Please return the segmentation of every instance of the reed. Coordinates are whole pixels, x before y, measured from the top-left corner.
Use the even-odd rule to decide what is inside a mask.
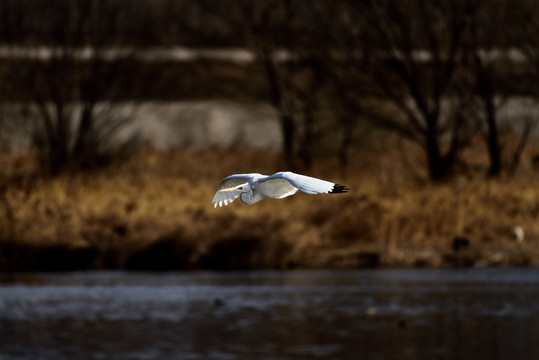
[[[221,178],[231,173],[258,171],[268,173],[283,169],[279,155],[271,152],[244,152],[240,148],[225,152],[214,150],[192,150],[161,152],[142,150],[126,162],[95,172],[67,174],[54,178],[32,176],[31,157],[3,155],[0,159],[6,170],[0,197],[0,268],[6,270],[136,269],[143,270],[270,268],[352,268],[366,266],[402,267],[421,266],[539,265],[539,200],[538,175],[531,171],[511,179],[460,178],[440,185],[422,184],[402,174],[402,170],[365,160],[370,165],[356,164],[342,178],[331,163],[320,163],[309,174],[345,183],[353,190],[348,194],[311,196],[302,194],[276,201],[264,201],[248,207],[237,201],[225,208],[212,208],[210,201]],[[520,226],[525,232],[525,241],[517,242],[512,236],[513,226]]]

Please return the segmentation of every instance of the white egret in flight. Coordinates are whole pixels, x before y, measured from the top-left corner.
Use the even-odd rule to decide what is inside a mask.
[[[330,194],[347,192],[350,190],[345,186],[316,178],[289,172],[279,172],[269,176],[256,173],[246,174],[237,174],[226,177],[220,184],[212,200],[214,207],[227,205],[240,196],[242,202],[249,205],[265,199],[281,199],[289,196],[295,194],[298,190],[307,194],[330,193]]]

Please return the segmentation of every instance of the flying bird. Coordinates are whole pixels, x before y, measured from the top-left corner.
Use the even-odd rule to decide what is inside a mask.
[[[224,178],[218,187],[212,201],[215,207],[229,204],[239,197],[244,204],[250,205],[265,199],[281,199],[292,195],[299,191],[309,194],[328,193],[332,194],[349,192],[349,189],[345,186],[316,178],[298,174],[291,172],[278,172],[269,176],[256,173],[244,174],[235,174]]]

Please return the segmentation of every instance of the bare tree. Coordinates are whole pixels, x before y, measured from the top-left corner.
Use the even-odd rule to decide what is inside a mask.
[[[254,2],[237,0],[233,2],[237,13],[235,24],[242,29],[243,37],[248,48],[253,52],[265,75],[269,91],[269,99],[279,114],[283,139],[283,156],[290,167],[301,165],[308,168],[312,165],[313,152],[320,137],[320,133],[317,129],[320,109],[322,105],[321,99],[325,98],[329,82],[328,69],[332,64],[328,60],[327,41],[324,28],[320,28],[320,13],[317,9],[321,2],[308,7],[304,2],[295,0],[263,1]]]
[[[503,125],[499,115],[499,110],[514,93],[516,87],[509,85],[514,82],[517,72],[513,70],[516,66],[529,67],[526,63],[518,64],[513,51],[515,45],[528,54],[528,61],[533,62],[532,52],[526,52],[535,41],[535,33],[526,40],[526,31],[533,27],[533,23],[522,21],[526,16],[515,9],[519,9],[513,1],[501,0],[491,1],[476,0],[467,2],[467,30],[464,42],[464,54],[466,71],[470,73],[468,88],[477,100],[479,113],[478,119],[482,125],[483,132],[490,162],[488,171],[488,175],[492,177],[498,176],[504,171],[513,175],[519,163],[521,155],[536,125],[537,120],[531,117],[509,119],[512,128],[520,127],[517,144],[513,149],[503,145]],[[524,42],[526,46],[518,46]],[[534,10],[527,7],[528,11]]]
[[[378,96],[372,85],[369,72],[373,54],[365,50],[369,48],[366,38],[366,26],[357,15],[357,11],[364,10],[351,7],[347,1],[321,1],[318,8],[320,21],[316,26],[326,34],[316,37],[326,40],[320,44],[318,50],[325,53],[326,72],[330,78],[330,92],[327,96],[331,102],[330,106],[336,120],[335,127],[340,134],[337,154],[341,171],[345,171],[349,165],[351,149],[363,143],[374,128],[367,119],[371,116],[369,102]]]
[[[480,0],[468,2],[467,10],[468,20],[464,51],[472,81],[470,85],[480,104],[481,111],[479,116],[485,127],[484,135],[490,161],[488,176],[498,176],[502,170],[502,147],[500,137],[500,131],[497,116],[498,104],[497,99],[501,94],[500,80],[495,67],[504,62],[502,57],[506,54],[503,41],[503,31],[499,24],[505,23],[504,18],[507,9],[503,9],[503,5],[509,5],[504,1],[498,1],[494,4]],[[496,50],[496,56],[489,55]]]
[[[279,45],[278,36],[276,26],[284,25],[285,21],[291,22],[293,15],[289,1],[259,1],[253,2],[240,0],[231,2],[237,16],[232,21],[240,28],[246,44],[256,55],[257,59],[262,65],[269,86],[271,103],[275,106],[279,114],[283,139],[283,154],[290,166],[294,155],[294,144],[296,129],[290,94],[290,82],[279,63],[279,50],[284,50]],[[284,18],[275,19],[280,16]]]
[[[524,65],[527,82],[522,80],[527,86],[526,90],[535,100],[536,105],[539,98],[539,88],[537,84],[539,80],[539,40],[537,36],[539,29],[539,20],[536,15],[539,11],[539,5],[536,1],[530,0],[523,0],[519,2],[519,6],[514,6],[508,1],[513,21],[510,28],[509,40],[518,52],[518,54],[524,55],[526,62]],[[539,119],[532,116],[524,118],[520,139],[512,155],[508,170],[510,174],[514,174],[520,162],[521,156],[532,134],[536,129],[539,123]]]
[[[391,102],[403,117],[380,117],[376,119],[379,125],[418,144],[424,151],[430,180],[437,181],[441,180],[450,174],[459,152],[467,141],[464,120],[442,118],[442,102],[450,97],[461,55],[462,37],[465,26],[465,14],[458,0],[445,0],[438,2],[423,0],[413,0],[394,2],[388,0],[375,2],[349,2],[350,8],[358,22],[363,25],[362,42],[364,46],[362,50],[369,53],[371,61],[370,71],[373,77],[372,84],[377,87],[381,96]]]
[[[70,167],[83,167],[97,161],[103,144],[128,120],[122,116],[113,116],[111,104],[119,99],[121,87],[129,84],[126,80],[131,69],[133,53],[117,45],[115,35],[122,20],[121,16],[123,9],[121,3],[102,0],[77,0],[73,1],[32,2],[27,4],[26,22],[32,22],[26,29],[27,35],[14,47],[11,83],[18,87],[23,100],[29,101],[37,111],[26,113],[31,115],[26,121],[34,121],[34,144],[39,149],[48,170],[52,175]],[[35,36],[34,31],[39,31],[39,36]]]

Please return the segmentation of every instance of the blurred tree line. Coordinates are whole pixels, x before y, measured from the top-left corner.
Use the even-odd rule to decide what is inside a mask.
[[[443,0],[363,1],[341,0],[218,0],[135,0],[0,0],[0,101],[22,104],[33,132],[33,140],[49,171],[53,174],[74,166],[88,166],[98,158],[104,143],[129,120],[129,116],[119,116],[111,109],[119,102],[159,99],[228,98],[241,101],[261,100],[271,102],[278,112],[283,138],[283,154],[291,167],[309,167],[318,153],[332,151],[343,169],[348,166],[351,149],[364,139],[369,128],[380,128],[417,145],[424,155],[426,172],[432,181],[443,180],[460,170],[461,154],[473,142],[482,141],[489,160],[487,175],[494,176],[515,171],[537,122],[533,117],[521,119],[517,144],[509,148],[502,140],[505,126],[500,119],[499,109],[511,95],[537,98],[539,67],[539,3],[532,0]],[[253,61],[237,62],[208,57],[186,62],[147,56],[152,50],[173,47],[247,49],[253,56]]]

